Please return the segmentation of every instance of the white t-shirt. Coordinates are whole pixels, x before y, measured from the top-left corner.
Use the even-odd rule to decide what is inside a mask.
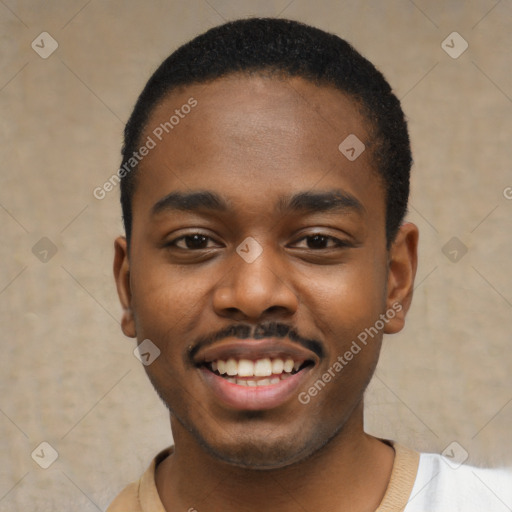
[[[450,459],[437,454],[431,454],[421,453],[416,478],[408,502],[404,512],[508,512],[512,511],[512,468],[492,469],[486,469],[456,464]]]

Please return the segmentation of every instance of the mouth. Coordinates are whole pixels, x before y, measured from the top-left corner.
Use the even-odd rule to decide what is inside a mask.
[[[319,360],[317,355],[301,347],[282,343],[272,340],[251,340],[242,342],[230,343],[208,348],[196,359],[195,364],[208,391],[225,406],[238,410],[266,410],[278,407],[293,399],[309,373]]]

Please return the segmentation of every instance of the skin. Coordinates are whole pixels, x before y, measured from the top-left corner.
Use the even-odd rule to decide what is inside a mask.
[[[192,85],[172,92],[152,112],[143,140],[192,96],[199,103],[139,164],[133,207],[133,225],[130,251],[123,236],[115,240],[114,274],[123,311],[122,328],[125,335],[142,340],[151,339],[162,353],[145,371],[169,409],[175,449],[156,469],[156,486],[166,510],[233,511],[343,510],[374,511],[385,493],[394,461],[394,449],[363,431],[363,395],[377,363],[383,333],[391,334],[402,330],[411,299],[417,262],[418,228],[404,222],[389,250],[385,249],[385,191],[373,165],[368,125],[352,99],[332,87],[315,85],[300,78],[232,75],[206,84]],[[295,395],[277,408],[254,411],[232,409],[213,397],[190,358],[190,351],[200,340],[233,325],[258,326],[273,322],[293,328],[302,337],[316,341],[322,350],[298,391],[307,391],[366,328],[371,326],[396,302],[403,308],[308,404],[301,404]],[[276,205],[280,197],[301,192],[334,190],[350,194],[362,204],[362,210],[277,212]],[[170,192],[213,191],[231,203],[226,211],[192,211],[166,210],[152,216],[152,207]],[[352,163],[339,152],[338,145],[350,134],[355,134],[368,148]],[[254,261],[247,264],[235,250],[249,236],[257,240],[264,252]],[[179,237],[199,232],[208,237],[199,243]],[[332,238],[311,239],[319,234],[346,242],[338,248]]]

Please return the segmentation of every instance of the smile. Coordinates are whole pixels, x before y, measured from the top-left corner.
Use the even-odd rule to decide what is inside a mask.
[[[276,339],[229,340],[202,348],[195,355],[192,361],[198,370],[207,395],[221,406],[233,410],[268,410],[296,402],[295,400],[310,372],[320,362],[317,354],[298,344]]]

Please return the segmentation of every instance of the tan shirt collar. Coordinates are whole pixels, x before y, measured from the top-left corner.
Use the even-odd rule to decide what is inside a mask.
[[[420,454],[395,442],[382,440],[394,447],[395,457],[389,484],[385,494],[376,512],[402,512],[405,508],[409,499],[416,478],[419,462]],[[172,446],[160,452],[155,458],[137,483],[132,484],[123,490],[121,494],[117,497],[107,510],[107,512],[166,512],[160,499],[155,482],[155,470],[157,465],[174,451]]]

